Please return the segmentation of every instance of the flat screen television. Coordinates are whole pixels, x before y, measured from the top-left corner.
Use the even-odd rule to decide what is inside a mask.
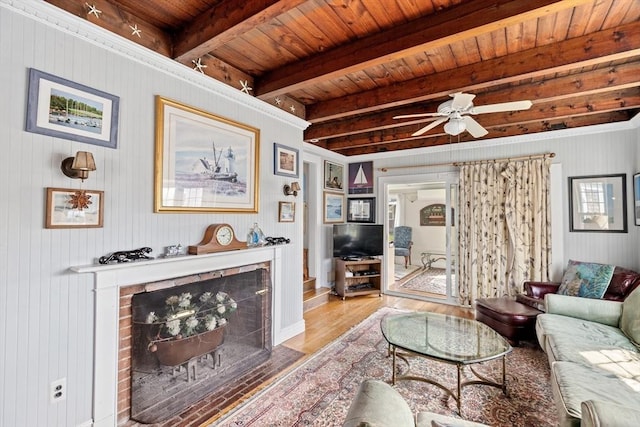
[[[383,225],[371,224],[348,224],[334,224],[333,229],[333,256],[345,259],[360,259],[382,255],[384,246]]]

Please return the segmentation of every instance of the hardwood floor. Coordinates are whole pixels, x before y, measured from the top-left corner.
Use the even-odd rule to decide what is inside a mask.
[[[305,324],[305,332],[284,342],[284,346],[300,351],[306,354],[311,354],[316,352],[339,337],[345,332],[365,319],[379,308],[385,306],[408,310],[425,311],[456,315],[460,317],[473,318],[474,314],[473,309],[422,301],[414,299],[396,297],[384,295],[380,296],[364,296],[349,298],[343,301],[340,297],[331,296],[328,303],[308,311],[304,314]]]

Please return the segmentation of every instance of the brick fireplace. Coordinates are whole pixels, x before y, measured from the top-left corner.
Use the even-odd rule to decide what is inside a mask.
[[[268,275],[272,286],[271,297],[266,314],[271,342],[267,343],[266,348],[270,349],[274,342],[278,342],[279,320],[272,314],[278,310],[277,305],[281,291],[278,286],[281,276],[281,247],[273,246],[212,254],[187,256],[120,264],[71,267],[72,271],[79,273],[92,273],[94,277],[95,305],[94,378],[93,409],[93,425],[97,427],[122,425],[131,415],[131,381],[128,375],[131,371],[132,339],[132,296],[144,292],[170,288],[198,278],[251,271],[269,266]]]
[[[130,419],[147,424],[163,422],[180,413],[193,404],[212,394],[222,394],[232,381],[269,359],[272,347],[271,334],[271,286],[268,262],[231,268],[120,288],[120,301],[118,409],[118,425],[125,425]]]

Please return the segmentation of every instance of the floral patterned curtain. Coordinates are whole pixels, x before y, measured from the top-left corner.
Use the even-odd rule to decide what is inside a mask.
[[[487,162],[463,165],[460,172],[459,210],[460,208],[458,292],[461,305],[470,305],[478,298],[508,296],[521,292],[524,280],[548,280],[551,251],[549,184],[549,158],[540,158],[521,161]]]

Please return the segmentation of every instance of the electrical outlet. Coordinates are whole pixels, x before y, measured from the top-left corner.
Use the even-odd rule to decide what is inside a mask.
[[[50,388],[50,398],[52,403],[62,401],[66,399],[67,393],[67,387],[66,378],[62,378],[55,380],[51,383]]]

